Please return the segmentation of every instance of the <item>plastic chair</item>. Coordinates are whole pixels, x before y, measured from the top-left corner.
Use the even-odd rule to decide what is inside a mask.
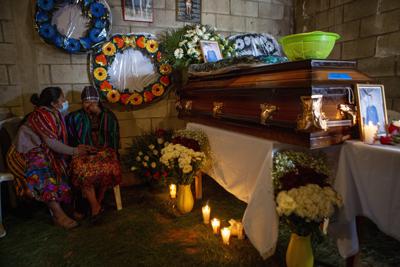
[[[1,194],[1,184],[4,182],[8,181],[12,181],[14,178],[12,174],[10,173],[0,173],[0,238],[4,237],[6,234],[6,232],[3,225],[2,216],[2,211]]]

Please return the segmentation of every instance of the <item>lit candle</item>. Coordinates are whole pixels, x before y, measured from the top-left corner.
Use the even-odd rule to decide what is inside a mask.
[[[227,227],[225,227],[221,229],[221,234],[223,242],[223,244],[229,245],[230,233],[230,229]]]
[[[244,240],[244,233],[243,224],[240,222],[239,222],[236,224],[237,228],[237,233],[238,239],[242,240],[243,238]]]
[[[220,225],[220,220],[216,218],[214,218],[211,220],[212,230],[213,228],[213,233],[217,235],[219,231]]]
[[[170,196],[172,199],[176,198],[176,185],[174,184],[170,184],[169,188],[170,190]]]
[[[210,222],[210,207],[207,205],[202,207],[203,221],[205,224],[209,224]]]
[[[375,140],[376,135],[378,130],[378,126],[373,124],[370,120],[368,123],[369,124],[364,126],[364,142],[368,144],[373,144]]]

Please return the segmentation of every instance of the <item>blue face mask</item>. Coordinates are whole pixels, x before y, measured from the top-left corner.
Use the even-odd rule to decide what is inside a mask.
[[[63,114],[66,114],[68,111],[69,105],[68,101],[64,101],[66,102],[63,102],[61,109],[58,110]]]

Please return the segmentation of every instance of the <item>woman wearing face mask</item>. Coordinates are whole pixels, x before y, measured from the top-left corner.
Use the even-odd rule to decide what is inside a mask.
[[[67,145],[67,131],[62,113],[65,113],[68,109],[68,104],[60,87],[47,87],[41,93],[32,95],[31,100],[35,107],[34,111],[27,116],[25,121],[19,129],[16,140],[16,150],[23,155],[26,164],[25,169],[25,177],[29,190],[34,198],[47,204],[53,216],[54,223],[67,229],[76,227],[78,223],[66,215],[59,203],[69,203],[71,199],[69,186],[66,159],[69,156],[85,155],[90,148],[84,146],[72,147]]]
[[[83,89],[81,96],[82,102],[82,109],[76,111],[69,114],[66,118],[69,140],[71,145],[78,145],[83,144],[97,147],[97,151],[91,151],[91,155],[78,157],[74,158],[71,164],[72,174],[71,178],[72,184],[82,190],[91,207],[91,219],[93,223],[98,220],[102,212],[101,204],[104,194],[107,189],[120,183],[121,179],[121,173],[120,164],[118,159],[119,139],[119,127],[118,122],[115,116],[112,112],[101,105],[98,90],[92,86],[88,86]]]

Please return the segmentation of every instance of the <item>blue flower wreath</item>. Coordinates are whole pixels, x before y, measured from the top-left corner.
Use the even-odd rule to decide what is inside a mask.
[[[86,52],[99,43],[105,40],[110,30],[111,22],[111,17],[109,8],[104,5],[100,0],[37,0],[36,9],[35,20],[39,35],[48,43],[53,44],[57,47],[62,49],[70,53],[84,53]],[[90,27],[87,31],[86,36],[79,39],[69,38],[58,31],[56,25],[51,24],[53,13],[58,9],[60,5],[66,3],[75,3],[81,6],[82,12],[84,15],[90,19]]]

